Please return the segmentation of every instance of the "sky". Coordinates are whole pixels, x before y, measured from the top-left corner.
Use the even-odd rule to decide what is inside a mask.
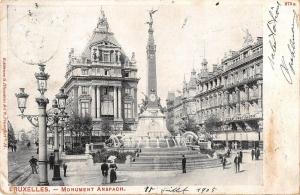
[[[263,4],[259,1],[221,1],[217,7],[215,1],[211,0],[207,1],[129,1],[125,2],[111,1],[86,1],[84,5],[81,1],[66,2],[48,5],[44,4],[14,5],[8,7],[8,35],[7,70],[8,117],[16,132],[20,129],[30,130],[32,127],[28,121],[17,116],[20,112],[17,107],[15,94],[21,86],[29,95],[25,114],[37,114],[37,105],[34,98],[38,96],[36,80],[33,74],[39,70],[36,65],[28,65],[33,62],[46,62],[46,72],[50,74],[46,96],[51,101],[65,81],[64,77],[70,48],[75,48],[75,53],[80,54],[85,47],[97,23],[102,6],[109,23],[111,31],[126,53],[130,57],[132,52],[135,52],[139,77],[141,78],[138,85],[138,102],[143,97],[141,92],[146,92],[146,70],[147,66],[146,55],[147,34],[148,27],[145,23],[149,18],[148,10],[153,8],[159,10],[154,15],[154,37],[157,49],[156,53],[158,93],[164,106],[168,91],[181,90],[184,74],[187,80],[193,67],[199,72],[201,62],[204,56],[208,61],[208,69],[212,70],[212,64],[219,63],[228,50],[237,50],[241,48],[245,34],[243,30],[248,29],[254,40],[263,34],[262,26],[263,22]]]

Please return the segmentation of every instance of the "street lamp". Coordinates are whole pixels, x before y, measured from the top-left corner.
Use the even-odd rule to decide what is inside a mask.
[[[61,148],[61,152],[65,151],[64,150],[64,129],[66,126],[66,122],[68,117],[69,117],[67,113],[65,111],[66,105],[66,101],[68,97],[69,96],[65,93],[63,88],[61,88],[59,92],[56,96],[56,97],[58,101],[58,108],[60,109],[61,113],[61,118],[64,123],[64,127],[62,127],[61,134],[61,144],[60,142]]]
[[[44,72],[45,68],[45,65],[41,64],[39,64],[39,66],[40,72],[36,73],[35,74],[35,78],[36,76],[38,87],[38,91],[41,93],[42,97],[47,90],[47,81],[49,77],[49,74],[48,74]]]
[[[58,108],[63,112],[64,112],[66,105],[66,101],[68,97],[69,96],[65,93],[63,88],[61,88],[60,91],[56,96],[56,97],[58,101]]]
[[[20,88],[20,92],[15,94],[17,98],[18,107],[20,110],[23,115],[25,108],[26,110],[27,97],[28,99],[29,95],[25,93],[25,88]]]
[[[24,113],[26,106],[27,99],[29,95],[25,93],[25,89],[20,87],[20,92],[16,94],[19,109],[20,109],[22,118],[26,117],[31,124],[39,129],[39,181],[38,186],[44,186],[49,185],[48,179],[47,164],[47,122],[52,121],[47,118],[46,108],[49,101],[44,95],[47,90],[47,82],[49,75],[43,71],[45,71],[45,65],[39,63],[39,72],[34,74],[37,80],[38,88],[39,93],[40,91],[40,96],[35,99],[38,105],[38,109],[39,115],[25,115]]]

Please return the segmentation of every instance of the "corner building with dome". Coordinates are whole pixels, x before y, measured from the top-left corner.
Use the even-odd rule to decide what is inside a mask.
[[[69,54],[69,61],[67,65],[67,70],[65,75],[66,79],[63,87],[68,95],[67,106],[70,112],[76,113],[81,116],[91,115],[92,119],[93,127],[92,133],[93,141],[104,141],[104,137],[109,136],[109,133],[103,131],[103,125],[109,125],[111,132],[116,134],[125,131],[135,131],[137,124],[137,85],[139,80],[137,77],[137,70],[134,52],[130,58],[129,58],[122,49],[121,45],[117,41],[114,36],[109,27],[108,21],[103,11],[101,9],[101,15],[90,39],[81,55],[77,56],[72,48]],[[95,140],[96,138],[101,140]]]

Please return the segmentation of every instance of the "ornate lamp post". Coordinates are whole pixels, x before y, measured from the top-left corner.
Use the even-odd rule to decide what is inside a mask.
[[[57,99],[53,100],[53,104],[52,106],[54,110],[54,125],[53,123],[54,131],[54,165],[53,176],[52,180],[54,181],[61,180],[60,173],[59,156],[58,138],[58,130],[59,126],[58,121],[59,123],[59,118],[58,108]]]
[[[20,109],[22,118],[26,117],[29,121],[32,124],[37,127],[38,127],[39,131],[39,181],[38,185],[42,186],[49,185],[48,179],[47,164],[47,120],[46,107],[49,102],[49,101],[45,96],[44,98],[44,94],[47,90],[47,81],[49,77],[49,75],[48,74],[44,72],[45,68],[45,65],[41,64],[38,65],[41,72],[35,73],[35,78],[36,76],[38,87],[38,91],[40,92],[40,96],[36,99],[38,106],[39,115],[24,115],[24,112],[26,108],[26,105],[27,99],[29,95],[25,93],[25,89],[24,88],[20,88],[20,92],[16,94],[19,109]]]
[[[63,137],[63,130],[64,127],[62,125],[62,129],[60,132],[59,129],[59,122],[61,118],[62,122],[67,116],[67,113],[64,112],[66,105],[66,100],[68,97],[69,96],[64,93],[64,89],[60,89],[60,92],[56,95],[56,99],[54,101],[53,99],[53,104],[52,106],[54,110],[54,135],[54,158],[55,156],[53,177],[52,179],[53,181],[60,180],[61,180],[60,173],[59,154],[59,133],[61,132],[61,137]],[[63,141],[62,140],[61,145],[63,145]]]
[[[66,122],[68,117],[69,117],[67,113],[65,111],[66,105],[66,101],[68,97],[69,96],[65,93],[63,88],[61,88],[59,93],[56,96],[57,101],[58,99],[58,108],[60,109],[61,113],[61,119],[64,124],[63,125],[61,132],[61,136],[60,147],[61,145],[60,151],[63,152],[64,150],[64,128],[66,128]]]

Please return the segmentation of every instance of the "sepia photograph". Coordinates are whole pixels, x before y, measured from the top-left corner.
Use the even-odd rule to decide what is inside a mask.
[[[10,193],[125,193],[130,186],[143,186],[141,193],[157,193],[156,186],[175,186],[161,188],[159,193],[187,194],[192,192],[196,194],[218,192],[216,186],[241,186],[258,189],[264,185],[264,167],[266,163],[265,153],[269,151],[265,140],[264,102],[269,100],[264,97],[265,66],[270,67],[269,60],[264,60],[265,47],[269,47],[270,34],[264,32],[265,1],[216,1],[212,0],[186,1],[164,1],[45,1],[11,2],[4,6],[6,16],[6,57],[1,59],[2,69],[5,73],[5,108],[1,108],[6,115],[7,145],[5,156],[7,167],[7,181]],[[276,18],[276,2],[269,11],[275,22]],[[192,191],[188,188],[176,186],[207,186],[196,188]],[[39,188],[21,188],[17,186],[39,186]],[[48,186],[60,186],[53,189]]]

